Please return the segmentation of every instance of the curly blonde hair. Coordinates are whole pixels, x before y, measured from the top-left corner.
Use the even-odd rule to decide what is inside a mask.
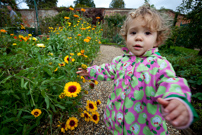
[[[131,20],[136,18],[140,16],[142,17],[142,18],[145,22],[147,27],[151,29],[151,31],[157,31],[157,41],[159,44],[159,45],[163,44],[166,39],[167,39],[169,34],[170,34],[170,26],[168,20],[162,16],[159,12],[154,9],[150,8],[150,5],[148,4],[144,4],[144,5],[135,10],[133,10],[129,12],[127,17],[120,31],[120,35],[125,39],[127,39],[128,25],[130,24],[128,24]],[[145,15],[149,15],[151,17],[145,17]]]

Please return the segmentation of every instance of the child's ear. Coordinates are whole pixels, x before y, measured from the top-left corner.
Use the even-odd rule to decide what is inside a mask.
[[[159,46],[161,42],[160,41],[156,41],[156,45],[155,43],[154,47],[158,47]]]

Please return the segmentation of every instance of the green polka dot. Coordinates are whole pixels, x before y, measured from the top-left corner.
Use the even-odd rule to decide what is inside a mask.
[[[133,113],[129,112],[124,116],[125,118],[125,120],[127,124],[131,124],[134,120],[135,122],[135,115],[134,117]]]

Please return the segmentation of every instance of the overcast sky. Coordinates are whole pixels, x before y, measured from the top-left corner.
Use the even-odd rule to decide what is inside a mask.
[[[151,4],[155,4],[154,5],[157,9],[161,9],[159,8],[163,7],[167,9],[173,9],[171,10],[176,11],[176,7],[180,5],[182,2],[182,0],[149,0],[150,5]],[[124,0],[125,4],[125,8],[132,8],[136,9],[137,8],[143,4],[145,0]],[[94,0],[94,2],[97,8],[101,8],[101,7],[105,8],[109,8],[109,6],[112,0]],[[63,6],[68,7],[71,5],[74,6],[73,1],[76,1],[74,0],[58,0],[57,6],[59,7]],[[27,5],[25,4],[27,3],[23,3],[19,5],[19,8],[22,9],[28,9]]]

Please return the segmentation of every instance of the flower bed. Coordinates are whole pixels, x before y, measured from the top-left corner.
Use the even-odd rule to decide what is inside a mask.
[[[45,37],[41,38],[34,37],[30,34],[26,35],[21,35],[7,34],[6,30],[2,29],[0,33],[0,89],[1,100],[0,103],[0,120],[1,122],[0,127],[0,132],[6,134],[37,134],[41,121],[50,121],[48,123],[50,131],[54,116],[59,116],[61,120],[58,124],[59,130],[64,133],[67,130],[74,130],[78,125],[78,117],[82,117],[97,124],[99,120],[99,115],[96,110],[99,101],[89,101],[86,106],[86,111],[85,108],[80,108],[82,96],[88,92],[82,88],[82,83],[87,81],[82,77],[77,76],[76,72],[78,67],[86,68],[95,57],[99,49],[100,43],[101,45],[100,39],[102,35],[101,25],[92,26],[85,21],[85,18],[81,17],[77,12],[71,14],[72,15],[61,20],[63,23],[63,27],[55,28],[49,27],[50,31],[49,38]],[[67,116],[64,117],[65,113]]]

